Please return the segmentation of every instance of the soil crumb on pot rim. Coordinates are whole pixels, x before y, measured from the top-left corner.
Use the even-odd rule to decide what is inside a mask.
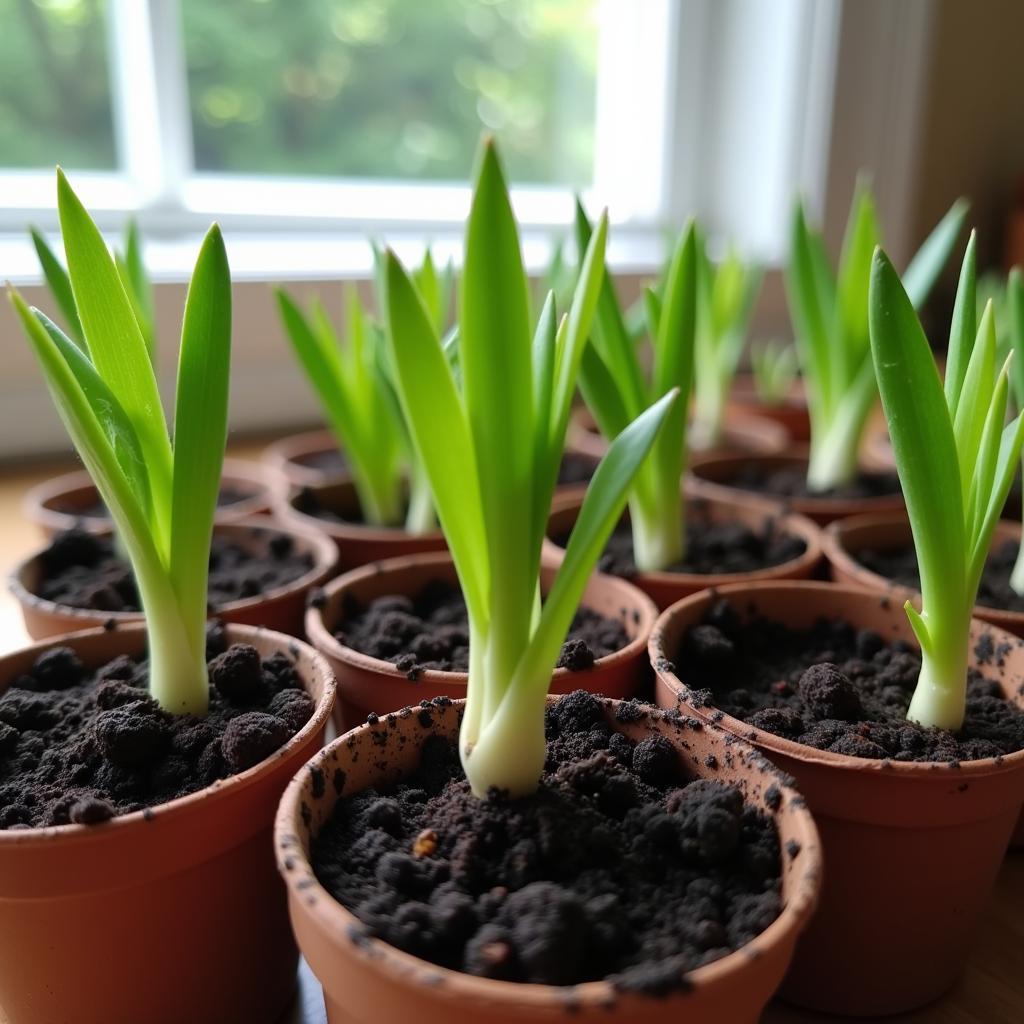
[[[704,575],[748,573],[775,567],[800,558],[808,548],[802,538],[787,532],[776,517],[768,517],[761,529],[753,529],[740,521],[726,522],[703,521],[698,515],[688,515],[686,522],[686,558],[661,571],[665,572]],[[639,574],[634,560],[632,535],[628,520],[623,520],[617,526],[598,561],[596,570],[630,580]],[[553,536],[554,543],[563,548],[568,544],[569,533]]]
[[[116,555],[111,537],[77,529],[58,533],[41,557],[43,576],[36,588],[37,596],[58,604],[104,612],[139,612],[141,608],[130,564]],[[253,598],[285,586],[310,572],[314,566],[313,553],[297,550],[289,533],[260,530],[260,536],[267,535],[263,552],[256,554],[251,546],[214,532],[211,543],[208,600],[213,610],[231,602]]]
[[[340,801],[312,845],[311,858],[316,875],[329,892],[360,919],[368,934],[436,964],[487,978],[562,986],[607,978],[619,989],[661,996],[686,988],[686,972],[727,955],[766,929],[780,914],[781,858],[775,825],[754,807],[745,805],[739,789],[714,780],[681,778],[677,753],[667,739],[654,735],[636,743],[609,728],[599,701],[580,690],[547,709],[548,759],[539,791],[525,800],[509,801],[498,793],[481,802],[470,794],[454,743],[437,735],[426,740],[417,772],[395,787],[365,791]]]
[[[905,718],[921,667],[920,652],[902,640],[886,643],[876,631],[856,628],[847,621],[819,619],[810,629],[794,629],[762,617],[743,622],[729,601],[723,598],[710,605],[703,622],[686,631],[673,658],[696,706],[711,706],[751,726],[753,736],[759,730],[818,749],[850,756],[908,762],[954,763],[1008,755],[1024,748],[1024,712],[1005,699],[998,684],[973,668],[969,673],[966,719],[960,732],[925,728]],[[980,663],[998,665],[1004,654],[985,633],[975,653]]]
[[[122,655],[94,670],[87,670],[71,648],[56,646],[41,653],[28,673],[17,678],[0,697],[0,830],[101,823],[112,817],[150,808],[192,793],[256,765],[288,742],[314,716],[314,701],[304,690],[292,660],[283,651],[264,658],[247,643],[226,647],[223,626],[211,622],[207,635],[210,693],[209,713],[204,717],[166,714],[147,694],[147,661]]]
[[[994,546],[986,561],[979,587],[976,605],[1004,611],[1024,612],[1024,595],[1017,594],[1010,585],[1010,577],[1015,565],[1020,546],[1016,540],[1007,540]],[[920,583],[916,553],[911,543],[890,547],[864,547],[850,554],[857,562],[872,572],[902,586],[919,591]]]
[[[438,579],[430,582],[414,596],[394,594],[376,598],[363,608],[352,595],[346,595],[344,627],[334,633],[338,642],[362,653],[391,663],[413,680],[423,671],[467,672],[469,636],[465,602],[457,585]],[[557,665],[574,671],[590,669],[595,661],[627,646],[629,637],[621,621],[582,607],[577,611]]]

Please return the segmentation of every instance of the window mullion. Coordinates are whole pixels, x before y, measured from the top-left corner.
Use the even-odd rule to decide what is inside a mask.
[[[114,111],[120,152],[126,174],[136,193],[134,205],[142,211],[172,211],[180,209],[183,185],[192,168],[192,141],[184,53],[178,0],[109,0]]]

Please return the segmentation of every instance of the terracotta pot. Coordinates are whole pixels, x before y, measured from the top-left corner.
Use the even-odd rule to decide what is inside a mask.
[[[739,522],[755,530],[763,530],[769,521],[776,521],[779,532],[799,537],[805,543],[805,550],[800,556],[787,562],[750,573],[706,574],[668,572],[639,572],[630,578],[631,583],[645,593],[662,609],[683,597],[706,588],[746,580],[806,579],[812,576],[819,564],[822,554],[820,530],[814,523],[805,517],[789,513],[781,514],[777,508],[723,499],[708,499],[697,497],[687,499],[687,513],[693,520],[714,523]],[[577,497],[556,502],[549,518],[543,553],[544,560],[553,565],[560,565],[566,551],[550,538],[567,534],[576,520],[583,499]]]
[[[865,548],[885,549],[913,545],[909,521],[905,512],[886,514],[860,515],[832,522],[823,533],[823,549],[828,562],[831,578],[838,583],[862,587],[881,593],[889,593],[897,604],[902,605],[906,600],[918,597],[918,593],[868,569],[857,560],[858,552]],[[1024,612],[1004,610],[979,604],[974,607],[974,616],[1024,638]],[[1022,524],[1003,520],[997,523],[993,537],[993,547],[1009,541],[1020,544]]]
[[[798,467],[805,471],[807,464],[807,450],[793,447],[788,453],[774,455],[740,454],[694,457],[691,464],[687,484],[693,494],[709,498],[719,498],[779,506],[807,517],[820,525],[826,525],[836,519],[867,512],[885,512],[904,509],[904,501],[901,493],[868,498],[784,497],[745,489],[732,482],[742,469],[753,464],[761,465],[766,472]]]
[[[279,479],[284,487],[314,487],[348,478],[347,470],[340,464],[335,472],[324,468],[324,460],[331,456],[336,455],[341,458],[335,436],[329,430],[317,430],[287,437],[268,445],[261,454],[261,460]]]
[[[287,920],[284,893],[274,873],[270,834],[275,808],[288,780],[321,745],[334,696],[334,682],[327,664],[308,646],[276,632],[231,625],[227,640],[255,645],[264,656],[280,650],[295,659],[305,687],[317,704],[314,717],[280,750],[261,764],[194,794],[96,826],[70,826],[0,832],[0,1017],[12,1024],[183,1024],[224,1024],[227,1020],[271,1024],[283,1011],[295,988],[297,957]],[[93,668],[121,654],[136,654],[144,650],[145,631],[138,625],[112,631],[94,630],[60,638],[61,645],[71,646]],[[26,670],[48,643],[26,648],[0,659],[0,690]]]
[[[108,516],[85,515],[82,511],[94,508],[100,497],[89,474],[84,471],[76,471],[51,478],[30,489],[24,499],[23,508],[26,518],[38,524],[46,539],[75,526],[94,532],[105,532],[112,525]],[[221,481],[226,487],[246,495],[245,499],[217,507],[216,521],[223,524],[240,522],[271,510],[273,480],[259,463],[225,458]]]
[[[858,758],[815,749],[766,733],[691,699],[684,663],[672,664],[687,629],[701,622],[710,604],[727,597],[743,618],[760,614],[795,628],[809,628],[818,618],[844,618],[860,628],[875,629],[888,640],[915,641],[904,612],[894,601],[864,590],[822,583],[796,582],[728,586],[688,597],[661,614],[648,646],[657,674],[657,702],[720,725],[757,746],[782,770],[792,775],[814,814],[821,835],[827,869],[818,913],[800,943],[783,991],[784,997],[804,1006],[835,1013],[870,1016],[908,1011],[934,1000],[952,985],[964,965],[1024,799],[1024,750],[1002,758],[959,763],[907,763]],[[1006,694],[1024,707],[1020,681],[1024,668],[1024,646],[1012,636],[976,620],[972,626],[971,661],[977,641],[985,633],[1010,647],[999,668],[989,664],[984,671],[998,678]]]
[[[785,429],[789,438],[796,442],[807,442],[810,438],[810,420],[803,383],[799,378],[793,382],[786,398],[778,404],[767,404],[759,396],[752,374],[738,374],[734,379],[728,402],[728,410],[740,416],[771,420]]]
[[[371,526],[357,521],[360,515],[359,504],[354,485],[351,481],[340,481],[304,489],[312,494],[321,506],[337,511],[341,515],[352,517],[352,521],[333,521],[300,511],[295,505],[303,491],[296,490],[275,496],[275,508],[282,520],[320,531],[336,543],[338,554],[338,568],[343,571],[385,559],[423,552],[446,550],[446,543],[440,529],[419,535],[409,533],[400,528]]]
[[[605,702],[611,726],[638,741],[656,731],[675,744],[686,773],[738,784],[748,800],[771,814],[763,794],[774,784],[784,795],[774,816],[783,846],[792,838],[802,846],[798,857],[785,857],[782,914],[768,929],[739,951],[688,974],[692,988],[660,999],[616,992],[608,982],[583,983],[570,989],[487,980],[435,966],[362,934],[359,922],[321,887],[309,865],[309,845],[342,795],[396,782],[416,767],[424,739],[433,733],[455,738],[463,702],[430,709],[430,724],[424,727],[417,715],[392,716],[348,733],[320,752],[289,786],[279,809],[275,834],[279,870],[287,882],[293,926],[303,954],[324,987],[328,1022],[335,1024],[446,1024],[461,1020],[477,1024],[534,1024],[539,1021],[608,1022],[612,1024],[658,1024],[685,1020],[689,1024],[753,1024],[783,976],[797,937],[812,911],[820,875],[818,843],[813,824],[800,799],[762,758],[713,727],[695,731],[682,722],[673,723],[652,712],[627,725],[614,719],[615,700]],[[704,765],[710,755],[728,768],[713,770]],[[343,785],[323,784],[323,780],[341,779]]]
[[[331,541],[316,531],[265,517],[260,517],[243,524],[216,525],[215,533],[256,549],[264,548],[267,533],[284,533],[292,537],[296,551],[311,553],[314,566],[298,579],[257,596],[226,603],[216,609],[216,616],[226,622],[263,627],[301,637],[307,596],[311,590],[328,580],[336,568],[337,552]],[[99,627],[111,622],[120,625],[143,621],[142,612],[108,612],[76,607],[51,601],[38,596],[38,586],[43,573],[42,550],[18,564],[8,577],[8,588],[19,603],[27,632],[35,641],[82,629]]]
[[[721,444],[713,448],[702,450],[699,455],[705,457],[728,453],[751,452],[770,454],[784,452],[789,446],[789,436],[783,427],[769,419],[735,413],[727,413]],[[600,457],[607,449],[608,443],[598,430],[591,414],[584,408],[579,408],[573,414],[568,435],[569,442],[580,451]]]
[[[462,699],[466,696],[467,673],[425,669],[412,681],[390,662],[367,655],[340,643],[333,634],[344,624],[346,606],[354,599],[363,607],[377,597],[393,594],[416,595],[432,581],[442,580],[457,586],[457,575],[449,553],[445,552],[405,556],[353,570],[332,581],[324,588],[322,605],[308,608],[305,627],[310,641],[327,658],[339,683],[338,699],[335,706],[335,720],[341,732],[365,722],[369,713],[386,714],[439,695]],[[581,604],[608,617],[621,620],[629,640],[628,646],[596,661],[592,669],[584,671],[555,670],[551,691],[564,694],[580,688],[618,699],[631,698],[650,673],[646,650],[647,637],[659,613],[651,600],[626,581],[595,573],[585,589]],[[540,580],[545,591],[551,585],[557,570],[543,566]]]

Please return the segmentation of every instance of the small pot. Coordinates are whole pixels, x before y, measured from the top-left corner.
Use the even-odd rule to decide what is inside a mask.
[[[467,673],[423,669],[413,681],[390,662],[370,656],[340,643],[333,635],[344,622],[346,604],[353,599],[364,607],[375,598],[392,594],[416,595],[428,584],[439,579],[457,586],[458,581],[453,561],[447,552],[407,556],[355,569],[330,582],[323,592],[323,601],[307,610],[306,629],[310,642],[326,657],[338,680],[339,691],[334,718],[341,732],[365,722],[369,713],[386,714],[439,695],[462,699],[466,696]],[[584,671],[555,670],[552,679],[552,692],[563,694],[581,688],[620,700],[633,696],[650,672],[646,651],[647,638],[659,612],[651,600],[626,581],[595,573],[589,581],[581,603],[605,616],[621,620],[630,642],[622,649],[597,660],[591,669]],[[542,566],[541,583],[546,591],[553,582],[557,569]]]
[[[801,800],[765,761],[715,728],[694,729],[651,712],[627,724],[614,718],[615,701],[608,700],[605,708],[611,726],[637,741],[656,732],[672,741],[689,776],[714,777],[741,787],[747,799],[775,817],[783,849],[791,838],[801,845],[800,855],[785,858],[782,915],[752,942],[727,957],[689,973],[690,989],[661,998],[616,992],[608,982],[588,982],[569,989],[482,979],[432,965],[374,938],[365,938],[359,921],[325,891],[313,873],[309,859],[310,843],[342,796],[396,782],[416,767],[423,741],[430,735],[457,736],[462,702],[431,708],[426,727],[418,715],[392,716],[351,731],[320,752],[293,780],[280,804],[275,833],[279,870],[287,882],[293,926],[303,954],[324,987],[328,1024],[446,1024],[466,1020],[478,1024],[534,1024],[539,1021],[573,1020],[586,1024],[659,1024],[684,1020],[692,1024],[754,1024],[784,974],[797,937],[812,912],[821,870],[815,827]],[[765,801],[765,792],[774,785],[784,798],[773,812]],[[705,759],[727,765],[726,769],[708,769]]]
[[[738,374],[734,380],[728,402],[728,411],[743,416],[771,420],[784,428],[792,442],[807,442],[810,438],[810,421],[804,386],[799,378],[793,381],[786,398],[778,404],[766,404],[759,395],[752,374]]]
[[[906,512],[855,516],[831,523],[823,533],[823,550],[829,565],[830,576],[837,583],[865,588],[877,592],[891,595],[900,606],[908,599],[920,598],[917,591],[899,584],[868,569],[857,560],[858,552],[865,548],[882,549],[912,545],[912,535]],[[1005,610],[978,604],[973,611],[973,616],[1024,638],[1024,612]],[[1007,541],[1021,542],[1021,524],[1004,520],[997,523],[993,536],[993,547]]]
[[[793,778],[806,799],[820,830],[827,868],[818,913],[800,943],[783,991],[784,998],[816,1010],[860,1016],[905,1012],[936,999],[951,986],[964,966],[981,913],[988,901],[1024,798],[1024,750],[1002,758],[959,763],[903,763],[853,757],[816,749],[764,732],[691,698],[684,664],[671,665],[686,630],[699,623],[713,602],[730,596],[737,613],[748,618],[760,614],[794,628],[809,628],[820,618],[848,619],[855,627],[876,630],[888,640],[915,641],[904,611],[889,599],[860,589],[810,582],[735,585],[690,596],[661,614],[648,646],[657,674],[657,701],[661,707],[678,708],[750,741]],[[1009,649],[998,666],[986,665],[985,672],[998,678],[1007,697],[1024,707],[1020,684],[1024,666],[1024,646],[1013,636],[974,620],[971,635],[971,664],[976,666],[975,645],[983,634]]]
[[[765,418],[735,413],[727,413],[720,445],[699,452],[702,458],[715,456],[720,454],[753,452],[766,454],[781,453],[789,447],[789,437],[785,429],[777,423]],[[608,442],[599,431],[592,416],[586,408],[579,408],[573,414],[568,435],[571,445],[581,452],[600,457],[607,451]]]
[[[321,747],[334,695],[334,682],[327,664],[310,647],[276,632],[230,625],[227,641],[253,644],[264,657],[281,650],[294,659],[306,690],[317,701],[314,716],[285,746],[259,765],[188,796],[96,826],[78,825],[0,832],[0,999],[8,1024],[107,1024],[221,1024],[232,1021],[272,1024],[285,1009],[295,989],[297,957],[287,918],[284,891],[275,877],[270,838],[275,808],[289,778]],[[145,644],[145,629],[137,625],[113,631],[94,630],[60,638],[91,668],[120,655],[141,653]],[[0,659],[0,690],[25,671],[50,643],[25,648]]]
[[[637,573],[628,580],[652,599],[662,610],[681,598],[704,589],[747,580],[809,579],[818,567],[822,554],[820,530],[813,522],[803,516],[780,512],[776,507],[751,504],[729,499],[708,499],[696,497],[687,500],[687,515],[695,519],[712,523],[739,522],[754,530],[764,529],[769,521],[775,521],[780,532],[798,537],[805,543],[805,550],[800,556],[787,562],[748,573],[704,574],[653,571]],[[565,535],[575,523],[583,500],[577,498],[556,502],[549,518],[543,551],[544,560],[558,566],[564,558],[565,549],[554,542],[550,537]]]
[[[280,523],[265,516],[248,522],[215,526],[215,533],[257,548],[269,532],[291,536],[297,550],[313,555],[313,567],[305,574],[289,583],[256,596],[226,603],[216,609],[216,616],[226,622],[263,627],[301,637],[307,594],[329,579],[335,569],[337,554],[334,544],[320,533],[291,523]],[[111,622],[121,625],[144,621],[142,612],[106,612],[57,603],[38,596],[38,586],[43,573],[43,552],[37,552],[16,566],[8,577],[8,588],[19,603],[27,632],[32,639],[39,640],[82,629],[99,627]]]
[[[87,471],[76,471],[48,479],[29,490],[24,499],[23,508],[26,518],[38,524],[44,536],[49,540],[56,534],[76,527],[101,533],[111,529],[110,516],[87,514],[100,500],[98,491]],[[221,484],[246,496],[241,500],[217,507],[215,518],[217,523],[224,524],[241,522],[270,510],[272,502],[273,482],[266,470],[257,463],[234,459],[224,459]]]
[[[898,511],[905,507],[902,493],[865,498],[808,497],[785,497],[745,489],[732,482],[743,468],[755,464],[762,466],[766,472],[800,467],[805,473],[808,461],[808,450],[795,447],[785,454],[762,454],[700,455],[693,458],[687,485],[693,494],[709,498],[723,498],[740,501],[781,506],[807,517],[820,525],[826,525],[834,520],[861,513]]]
[[[284,438],[271,444],[263,450],[260,457],[264,465],[274,473],[287,488],[315,487],[349,478],[348,471],[334,435],[329,430],[319,430],[299,434]]]
[[[343,571],[382,560],[415,553],[446,550],[446,543],[442,533],[438,528],[423,534],[412,534],[399,527],[372,526],[358,521],[360,514],[359,503],[354,484],[350,481],[340,481],[303,489],[313,496],[321,506],[335,510],[340,514],[353,517],[351,521],[333,521],[301,511],[296,505],[304,490],[293,490],[286,494],[275,495],[275,509],[283,521],[319,531],[333,540],[338,551],[338,568]]]

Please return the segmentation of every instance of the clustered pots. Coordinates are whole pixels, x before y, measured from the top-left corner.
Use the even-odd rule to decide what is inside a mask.
[[[902,763],[822,751],[751,726],[716,709],[713,698],[687,685],[687,665],[679,654],[691,629],[701,626],[715,602],[724,600],[743,621],[763,616],[793,629],[807,629],[820,619],[848,621],[854,628],[872,630],[887,641],[915,642],[909,624],[898,604],[884,596],[855,588],[806,582],[733,585],[687,597],[663,612],[650,639],[650,654],[657,673],[657,703],[718,725],[752,743],[792,777],[814,815],[821,834],[826,870],[819,908],[799,946],[783,990],[788,999],[819,1010],[865,1016],[907,1011],[937,998],[953,984],[963,966],[1020,811],[1024,782],[1024,750],[1004,757],[953,763]],[[997,683],[1007,698],[1024,707],[1019,684],[1024,674],[1024,647],[1016,638],[977,620],[971,630],[971,664]],[[997,659],[982,659],[985,648],[1000,652]]]
[[[313,715],[287,743],[258,765],[190,795],[98,825],[82,824],[0,831],[0,1003],[11,1024],[50,1024],[71,1020],[89,1024],[145,1020],[160,1024],[216,1024],[237,1019],[273,1024],[293,995],[297,960],[282,893],[275,879],[269,834],[277,803],[289,779],[322,745],[336,687],[329,667],[311,648],[286,635],[234,624],[226,630],[227,642],[251,644],[263,657],[286,657],[316,705]],[[145,631],[136,625],[75,633],[60,640],[90,668],[144,651]],[[0,659],[0,692],[7,690],[51,644],[37,644]]]
[[[437,967],[367,936],[361,923],[323,888],[310,863],[310,847],[340,799],[369,788],[382,790],[414,771],[427,738],[456,738],[462,711],[462,702],[434,703],[426,717],[391,715],[362,726],[333,742],[294,778],[279,809],[275,835],[278,868],[287,885],[293,926],[305,958],[324,987],[328,1021],[394,1024],[411,1018],[429,1024],[465,1019],[491,1024],[537,1021],[571,1014],[573,1020],[626,1022],[687,1020],[700,1024],[754,1024],[780,981],[815,902],[821,868],[814,825],[801,801],[784,780],[748,747],[713,727],[703,728],[648,710],[624,717],[616,701],[605,701],[605,718],[614,730],[638,741],[656,735],[670,741],[683,772],[690,777],[724,780],[740,788],[747,803],[772,816],[783,848],[799,849],[799,855],[786,858],[782,883],[784,911],[766,930],[736,952],[688,974],[686,989],[658,998],[616,990],[607,980],[576,985],[571,989],[488,980]]]
[[[369,714],[385,715],[439,695],[464,699],[467,685],[467,673],[432,669],[403,671],[390,661],[366,654],[339,640],[336,636],[355,609],[364,609],[375,599],[397,595],[413,598],[439,582],[457,587],[455,567],[447,552],[409,556],[383,561],[345,573],[327,585],[306,613],[306,632],[311,643],[322,653],[334,671],[339,689],[334,716],[340,732],[365,722]],[[552,678],[551,691],[563,694],[579,688],[614,698],[632,698],[650,673],[645,643],[658,613],[652,601],[634,586],[613,577],[594,575],[584,593],[581,606],[620,623],[628,639],[627,645],[594,661],[590,667],[575,671],[559,667]],[[546,568],[541,575],[542,587],[550,587],[555,572]]]

